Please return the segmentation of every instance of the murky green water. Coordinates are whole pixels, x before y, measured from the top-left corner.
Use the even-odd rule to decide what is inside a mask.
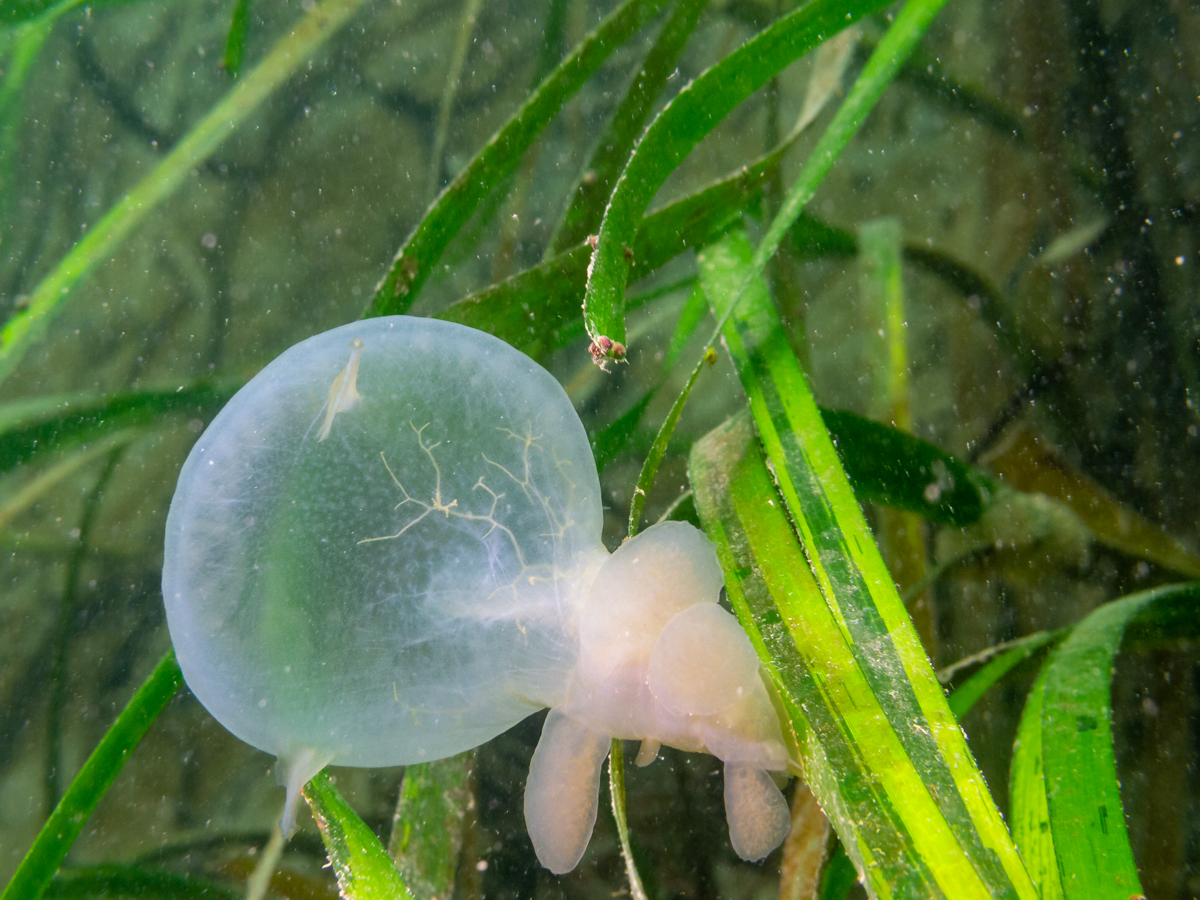
[[[7,882],[80,765],[169,646],[160,587],[164,525],[178,472],[192,445],[234,390],[290,345],[374,310],[441,316],[495,332],[544,364],[568,391],[598,455],[608,548],[619,545],[642,463],[714,325],[698,281],[697,253],[741,221],[758,242],[899,8],[876,14],[784,69],[725,115],[714,98],[678,128],[713,118],[712,131],[668,173],[649,210],[687,200],[625,243],[629,303],[624,360],[597,368],[580,314],[592,236],[635,136],[689,83],[795,7],[786,0],[712,0],[637,114],[625,100],[675,7],[626,30],[535,138],[465,186],[454,181],[546,76],[618,6],[608,0],[254,1],[237,79],[224,66],[233,3],[132,0],[37,9],[10,2],[0,42],[0,378],[0,878]],[[1184,3],[949,1],[829,173],[765,269],[773,301],[818,402],[909,431],[1016,490],[986,489],[983,517],[968,524],[869,503],[866,514],[935,669],[1031,633],[1074,625],[1103,603],[1139,590],[1200,577],[1200,223],[1200,11]],[[283,803],[268,757],[230,736],[184,688],[154,724],[69,851],[64,874],[115,863],[134,867],[120,895],[170,894],[146,873],[168,872],[240,894]],[[1148,897],[1190,898],[1200,891],[1200,674],[1195,607],[1130,630],[1113,679],[1113,737],[1130,842]],[[781,852],[756,865],[737,860],[724,822],[720,765],[713,757],[667,749],[652,767],[627,769],[634,854],[651,897],[757,898],[780,891]],[[521,817],[525,779],[541,713],[477,751],[454,894],[465,898],[603,898],[629,890],[605,786],[595,835],[578,870],[560,879],[538,866]],[[747,405],[739,376],[722,347],[703,370],[648,497],[645,523],[667,514],[696,520],[687,467],[691,445]],[[1008,814],[1011,747],[1040,655],[988,691],[961,723],[998,806]],[[271,891],[295,899],[337,895],[316,826],[306,810]],[[386,844],[403,769],[334,769],[339,789]],[[448,183],[464,212],[397,263],[393,259]],[[937,468],[906,477],[931,504],[953,486]],[[605,131],[617,110],[631,124],[625,145]],[[573,196],[594,202],[563,227]],[[700,190],[744,171],[720,193]],[[842,440],[842,452],[884,452]]]

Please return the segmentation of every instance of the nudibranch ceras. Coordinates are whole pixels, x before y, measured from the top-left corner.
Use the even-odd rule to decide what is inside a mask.
[[[664,521],[622,545],[600,568],[579,618],[580,653],[563,702],[551,708],[531,763],[525,802],[527,825],[540,861],[557,874],[573,869],[585,851],[596,817],[600,769],[613,738],[642,741],[636,763],[646,766],[656,758],[660,745],[713,755],[725,762],[725,801],[732,845],[741,858],[761,860],[780,844],[791,826],[787,806],[769,772],[785,772],[790,762],[778,717],[761,676],[757,656],[736,618],[717,603],[723,579],[713,546],[703,534],[687,523]]]

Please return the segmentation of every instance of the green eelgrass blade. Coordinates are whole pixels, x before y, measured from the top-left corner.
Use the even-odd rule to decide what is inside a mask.
[[[744,233],[737,232],[703,251],[700,276],[718,319],[724,317],[730,297],[750,283],[724,327],[724,338],[750,401],[752,414],[781,496],[804,550],[818,591],[797,615],[828,617],[838,636],[826,649],[827,656],[810,663],[828,678],[858,677],[868,694],[838,711],[856,721],[866,708],[874,709],[871,729],[854,736],[859,753],[889,753],[877,774],[914,847],[949,897],[999,895],[1032,896],[1032,885],[934,675],[839,462],[836,451],[760,277],[749,281],[751,250]]]
[[[1154,612],[1153,606],[1180,605],[1194,612],[1200,602],[1200,582],[1148,590],[1101,606],[1078,624],[1047,662],[1023,714],[1014,753],[1012,791],[1014,833],[1036,876],[1044,876],[1043,899],[1058,896],[1071,900],[1125,900],[1142,892],[1126,829],[1115,764],[1111,720],[1111,683],[1115,657],[1130,622]]]
[[[86,0],[59,0],[4,35],[9,45],[4,48],[6,57],[0,88],[0,223],[7,224],[16,198],[16,177],[17,143],[23,116],[24,86],[41,49],[59,18],[68,12],[83,4]]]
[[[637,534],[648,493],[684,407],[700,371],[699,366],[694,369],[657,433],[642,468],[632,496],[627,532],[630,539]],[[633,857],[626,814],[623,744],[621,740],[614,739],[609,757],[610,787],[611,801],[633,900],[646,900],[647,896]],[[692,312],[693,303],[690,299],[682,314],[671,343],[673,347],[683,347],[700,322],[700,317]],[[665,372],[669,370],[678,354],[669,352]],[[645,395],[647,401],[654,393],[653,389]],[[693,292],[693,298],[700,294],[698,286]]]
[[[608,57],[643,27],[669,0],[627,0],[598,26],[533,92],[522,106],[438,196],[418,225],[398,251],[389,270],[376,289],[364,315],[368,317],[402,313],[410,307],[447,245],[493,188],[515,170],[523,154],[570,97],[574,95]]]
[[[854,865],[846,853],[844,846],[839,843],[836,850],[832,855],[822,871],[818,895],[818,900],[844,900],[858,881],[858,875]]]
[[[1054,851],[1043,766],[1043,749],[1042,716],[1045,683],[1049,667],[1044,664],[1027,698],[1014,746],[1010,777],[1011,815],[1014,838],[1020,848],[1031,877],[1038,886],[1041,900],[1062,900],[1063,894],[1060,871]]]
[[[251,0],[235,0],[225,51],[222,61],[223,68],[231,76],[236,78],[239,74],[244,56],[245,43],[248,31]]]
[[[640,66],[627,93],[598,142],[574,191],[571,202],[549,244],[549,255],[554,255],[582,241],[597,230],[613,187],[644,126],[655,101],[668,81],[689,38],[694,31],[708,0],[680,0]]]
[[[1013,642],[997,652],[992,660],[949,695],[948,702],[953,712],[961,719],[988,688],[999,682],[1014,667],[1066,633],[1064,629],[1056,632],[1039,632]],[[832,854],[823,871],[818,896],[820,900],[844,900],[858,879],[857,872],[839,841],[836,851]],[[971,664],[968,660],[953,667]]]
[[[824,424],[834,436],[838,453],[858,499],[912,512],[941,524],[962,526],[977,522],[991,499],[992,479],[930,443],[897,429],[845,411],[821,408]]]
[[[407,767],[396,809],[388,851],[415,900],[443,900],[452,896],[465,838],[474,817],[473,769],[475,754],[469,751],[449,758]]]
[[[482,0],[467,0],[459,16],[459,28],[452,48],[449,69],[442,92],[434,134],[434,144],[430,155],[429,176],[429,196],[436,196],[440,183],[444,151],[454,104],[478,15],[482,4]]]
[[[698,366],[694,367],[688,379],[656,433],[643,464],[632,497],[628,523],[628,537],[633,538],[640,528],[640,522],[648,494],[690,394],[703,367],[703,362],[716,362],[715,351],[710,351]],[[704,297],[702,289],[697,284],[682,312],[667,353],[664,369],[657,386],[661,387],[684,345],[691,339],[700,323],[704,309]],[[647,394],[647,400],[657,391],[657,387]]]
[[[610,198],[592,256],[584,304],[586,327],[593,341],[603,335],[619,345],[625,340],[624,289],[631,265],[638,260],[631,247],[643,214],[657,191],[693,148],[745,99],[780,71],[831,35],[887,5],[879,0],[814,0],[782,18],[715,65],[688,85],[660,112],[642,136]]]
[[[242,381],[202,382],[172,388],[121,392],[106,394],[88,392],[45,396],[0,405],[0,474],[4,474],[42,454],[103,436],[122,428],[149,424],[168,414],[186,414],[204,419],[210,417],[226,403],[242,385]]]
[[[901,431],[912,432],[912,423],[906,305],[901,263],[902,231],[899,220],[893,216],[866,221],[858,229],[858,241],[863,272],[862,291],[867,303],[872,324],[881,327],[880,341],[873,343],[875,377],[870,402],[870,414],[873,418],[894,423]]]
[[[11,30],[46,12],[50,8],[56,5],[55,0],[5,0],[0,6],[0,33]],[[95,0],[86,4],[91,8],[96,9],[130,4],[141,0]]]
[[[19,515],[43,497],[45,493],[93,461],[121,449],[139,436],[139,428],[117,429],[87,446],[63,454],[35,477],[21,485],[19,489],[5,492],[0,500],[0,530],[5,529]]]
[[[1065,635],[1064,630],[1038,632],[1015,641],[989,661],[954,691],[948,699],[950,708],[956,717],[961,719],[981,696],[1015,667],[1036,654],[1048,645],[1055,643]]]
[[[695,445],[689,465],[697,503],[706,531],[718,547],[730,600],[782,696],[801,741],[805,776],[873,896],[905,897],[1035,897],[1031,884],[1019,876],[1009,881],[995,864],[976,867],[966,854],[971,842],[950,827],[937,805],[938,781],[927,783],[888,714],[895,701],[888,692],[880,696],[839,619],[838,610],[827,605],[796,536],[746,416],[738,416]],[[918,720],[904,729],[928,727]]]
[[[858,500],[914,513],[939,524],[965,526],[978,521],[984,510],[992,501],[991,481],[980,471],[972,468],[934,445],[893,428],[846,411],[822,408],[820,412],[837,448],[839,457]],[[654,397],[656,390],[649,390],[620,417],[593,437],[593,452],[600,470],[614,459],[630,438],[645,410]],[[933,498],[928,489],[943,480],[948,486]]]
[[[53,0],[8,0],[0,6],[0,28],[10,28],[24,24],[44,14],[53,7],[63,5],[62,0],[57,3]],[[6,78],[9,72],[5,72]]]
[[[0,900],[36,900],[49,883],[92,812],[146,732],[184,682],[174,653],[172,649],[166,653],[111,726],[75,777],[43,827],[1,896]]]
[[[647,900],[647,895],[634,861],[626,812],[626,804],[624,770],[624,749],[623,740],[613,739],[609,757],[610,793],[613,814],[616,823],[631,896],[635,900]]]
[[[582,242],[571,249],[492,286],[462,298],[438,313],[436,317],[488,331],[540,361],[584,333],[579,297],[585,285],[591,248]],[[644,277],[692,247],[699,246],[718,236],[731,221],[740,221],[741,211],[756,198],[780,163],[791,142],[787,141],[755,162],[693,194],[652,213],[642,221],[633,244],[636,276]]]
[[[633,492],[628,523],[628,536],[633,538],[639,530],[642,513],[651,487],[689,396],[703,367],[703,362],[693,369],[688,379],[657,433],[641,470],[638,481]],[[712,361],[717,359],[713,354]]]
[[[98,865],[74,868],[62,871],[52,879],[41,896],[47,900],[87,900],[99,897],[163,898],[167,900],[241,900],[243,892],[206,879],[140,865]]]
[[[924,787],[896,740],[837,623],[824,601],[780,500],[764,458],[755,441],[748,416],[740,415],[714,430],[693,447],[688,467],[700,516],[722,562],[729,599],[783,699],[800,742],[806,779],[872,893],[879,896],[920,897],[970,897],[941,891],[931,866],[938,862],[915,845],[919,834],[905,824],[893,794],[898,785],[918,797]]]
[[[40,16],[45,15],[48,11],[65,5],[61,0],[5,0],[0,5],[0,32],[17,28]],[[86,4],[93,9],[130,4],[139,0],[97,0]],[[73,7],[84,3],[70,0],[68,6]],[[4,77],[9,76],[7,70]]]
[[[326,0],[303,16],[288,35],[278,42],[265,59],[202,118],[145,179],[123,196],[72,248],[30,294],[28,308],[11,316],[0,332],[0,383],[12,373],[30,346],[41,335],[76,283],[98,264],[108,258],[125,237],[146,215],[187,180],[193,168],[218,148],[249,115],[308,58],[313,50],[339,28],[366,0]]]
[[[348,900],[413,900],[412,896],[382,844],[338,792],[327,770],[321,770],[303,789],[303,794],[309,804],[326,846],[342,897]]]
[[[801,219],[805,207],[832,166],[864,121],[945,2],[945,0],[909,0],[894,19],[852,87],[847,97],[817,142],[758,246],[738,288],[728,300],[727,309],[733,311],[741,295],[763,271],[769,259]]]
[[[594,458],[598,472],[602,472],[615,459],[628,443],[646,410],[656,395],[657,387],[648,390],[627,410],[590,438]]]
[[[910,0],[896,17],[859,76],[846,99],[818,141],[755,252],[752,266],[735,296],[739,296],[763,268],[786,236],[802,221],[803,210],[821,182],[928,27],[946,0]],[[618,183],[604,221],[614,218],[613,236],[606,244],[603,224],[591,266],[585,303],[585,321],[590,335],[603,335],[602,324],[624,335],[624,285],[628,267],[621,268],[625,244],[618,244],[623,234],[631,229],[630,217],[635,209],[638,216],[650,199],[634,196],[627,209],[617,204],[622,185]],[[792,15],[816,11],[819,3],[810,3]],[[674,100],[651,126],[646,137],[675,104]],[[589,311],[589,303],[596,297],[598,307]],[[764,35],[788,21],[791,17],[775,24]],[[854,21],[850,14],[840,28]],[[635,195],[639,187],[637,183],[628,192]],[[951,265],[950,270],[958,275],[960,267]],[[598,263],[604,265],[597,278]],[[638,151],[647,144],[644,137]],[[654,182],[654,191],[663,182]]]

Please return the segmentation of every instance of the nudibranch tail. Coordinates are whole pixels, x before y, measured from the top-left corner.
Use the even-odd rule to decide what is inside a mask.
[[[347,364],[334,379],[329,390],[325,419],[318,435],[318,442],[323,441],[329,436],[335,416],[353,407],[360,398],[356,385],[360,361],[364,346],[362,339],[356,338],[352,341],[350,358]]]

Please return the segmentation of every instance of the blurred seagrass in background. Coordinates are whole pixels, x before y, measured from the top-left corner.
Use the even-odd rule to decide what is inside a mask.
[[[0,870],[6,900],[43,896],[236,897],[251,889],[278,897],[548,898],[813,896],[1191,898],[1200,892],[1200,536],[1200,59],[1200,9],[1180,1],[876,0],[156,0],[3,0],[0,9]],[[565,386],[592,438],[604,492],[608,546],[664,515],[700,523],[718,546],[731,604],[756,645],[802,757],[810,788],[792,782],[793,837],[762,865],[740,863],[723,828],[720,769],[711,757],[668,751],[649,769],[614,766],[611,804],[578,871],[559,879],[537,866],[521,817],[521,795],[540,715],[466,756],[404,771],[333,769],[308,785],[300,832],[282,851],[268,840],[281,803],[265,757],[224,732],[178,682],[159,595],[163,525],[178,470],[196,437],[239,386],[293,342],[360,316],[402,312],[441,317],[492,332],[545,364]]]

